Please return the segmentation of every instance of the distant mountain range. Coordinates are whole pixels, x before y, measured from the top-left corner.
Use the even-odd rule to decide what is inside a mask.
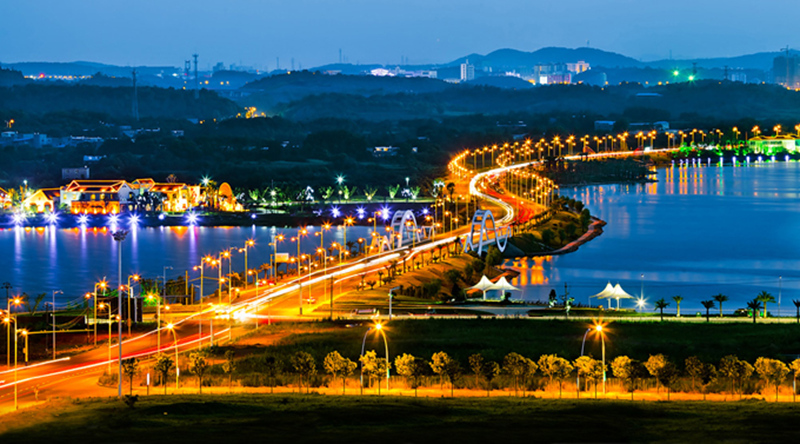
[[[642,61],[620,54],[593,48],[583,47],[575,48],[547,47],[530,52],[513,49],[500,49],[484,55],[478,54],[470,54],[445,63],[421,65],[399,65],[400,68],[408,70],[437,70],[446,75],[440,77],[450,77],[458,70],[458,66],[467,60],[477,67],[498,72],[529,68],[539,64],[587,62],[593,67],[620,68],[689,69],[695,62],[700,69],[722,68],[726,66],[733,69],[742,69],[768,71],[772,68],[773,59],[782,52],[767,52],[731,57],[671,60]],[[107,76],[116,77],[130,77],[132,68],[84,61],[62,63],[48,62],[26,62],[2,64],[2,67],[18,70],[27,76],[43,74],[54,76],[88,76],[99,72]],[[357,74],[387,65],[373,64],[359,65],[342,63],[324,65],[309,69],[309,71],[334,71],[346,74]],[[182,68],[165,66],[159,67],[136,67],[143,79],[150,77],[166,79],[182,72]],[[791,51],[793,55],[800,54],[798,51]],[[393,68],[397,65],[388,65]]]

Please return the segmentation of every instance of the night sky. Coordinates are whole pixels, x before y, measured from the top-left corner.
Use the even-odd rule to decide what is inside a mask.
[[[0,62],[81,60],[124,65],[181,65],[194,51],[199,53],[203,69],[219,61],[274,70],[277,56],[285,69],[293,56],[298,66],[310,67],[337,62],[340,47],[349,62],[398,64],[404,56],[411,63],[443,63],[470,53],[485,53],[505,47],[529,51],[548,46],[580,47],[587,46],[618,52],[642,60],[677,58],[727,56],[778,50],[787,45],[798,48],[795,18],[800,14],[800,2],[793,0],[766,0],[758,3],[735,0],[654,1],[650,0],[574,0],[570,1],[512,0],[343,0],[157,0],[120,1],[116,0],[3,0],[0,33]]]

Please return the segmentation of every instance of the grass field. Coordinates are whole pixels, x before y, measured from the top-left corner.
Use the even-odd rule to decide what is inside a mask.
[[[7,442],[48,442],[71,443],[111,442],[183,443],[278,442],[419,443],[564,442],[796,442],[798,438],[795,422],[800,412],[800,405],[751,402],[711,403],[547,400],[530,398],[427,399],[404,397],[293,395],[209,395],[153,396],[141,399],[132,410],[116,399],[97,399],[78,402],[65,400],[46,403],[32,409],[0,417],[0,433]]]
[[[408,353],[429,359],[433,353],[443,350],[465,363],[471,353],[482,353],[487,359],[500,361],[508,352],[516,352],[534,359],[543,354],[554,353],[569,359],[575,359],[580,355],[581,341],[588,325],[585,321],[510,319],[496,319],[486,318],[472,320],[454,319],[396,320],[389,323],[386,332],[392,356]],[[677,363],[682,363],[685,358],[694,355],[706,362],[717,363],[724,355],[733,354],[752,363],[759,356],[786,360],[800,355],[800,325],[790,324],[706,323],[654,322],[613,322],[607,325],[606,352],[609,360],[619,355],[627,355],[635,359],[646,360],[650,354],[664,353]],[[294,325],[287,324],[261,328],[265,335],[272,329],[287,329],[295,331],[271,348],[272,352],[291,354],[298,350],[308,351],[320,361],[331,350],[339,350],[344,356],[357,357],[360,352],[361,340],[369,323],[314,323]],[[600,344],[598,338],[590,334],[586,344],[586,353],[600,357]]]

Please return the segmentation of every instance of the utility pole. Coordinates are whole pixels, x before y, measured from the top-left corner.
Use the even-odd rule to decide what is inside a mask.
[[[724,80],[727,81],[728,79],[728,65],[725,65],[724,68]]]
[[[133,96],[132,109],[132,113],[134,120],[138,122],[139,120],[138,98],[137,79],[137,72],[135,68],[132,71]]]
[[[194,70],[195,90],[195,99],[199,99],[199,86],[198,65],[198,53],[197,55],[196,53],[192,55],[194,62]]]

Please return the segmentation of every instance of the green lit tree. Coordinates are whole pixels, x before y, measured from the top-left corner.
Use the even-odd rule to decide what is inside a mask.
[[[716,301],[719,305],[720,313],[720,317],[723,317],[723,303],[728,301],[728,297],[725,295],[720,293],[714,296],[713,297],[714,301]]]
[[[615,378],[620,379],[626,387],[631,392],[631,400],[634,400],[635,381],[638,376],[637,367],[637,363],[627,356],[617,356],[611,363],[612,374],[613,374]],[[575,367],[578,367],[577,362]]]
[[[680,317],[680,305],[683,300],[683,297],[679,295],[677,295],[672,298],[676,303],[677,308],[677,312],[676,317]]]
[[[763,304],[762,318],[766,318],[767,314],[767,304],[776,302],[776,301],[773,295],[766,291],[762,291],[754,298]]]
[[[528,377],[536,372],[538,366],[535,362],[517,353],[513,352],[505,356],[502,367],[504,372],[513,378],[514,384],[515,395],[517,397],[521,381],[523,381]]]

